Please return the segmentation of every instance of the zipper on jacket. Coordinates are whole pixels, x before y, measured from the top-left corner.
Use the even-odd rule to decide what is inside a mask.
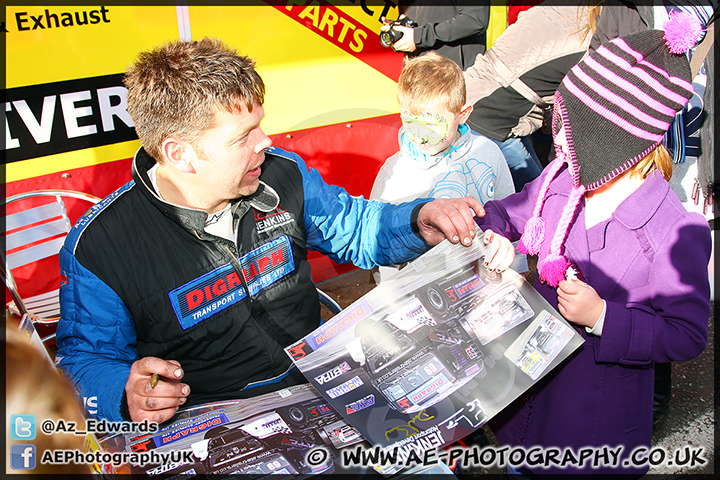
[[[246,294],[251,307],[250,319],[254,324],[266,347],[270,361],[270,365],[274,370],[274,357],[268,341],[265,337],[265,335],[258,323],[253,313],[255,302],[252,298],[244,276],[243,274],[242,267],[239,262],[236,255],[232,251],[225,243],[221,245],[228,251],[230,263],[238,274]]]
[[[270,344],[253,313],[255,304],[255,300],[253,300],[246,282],[241,265],[238,259],[240,253],[236,242],[232,245],[235,247],[236,253],[228,246],[229,241],[220,237],[216,237],[220,239],[220,245],[219,249],[222,253],[223,249],[229,254],[228,259],[239,277],[246,294],[250,307],[250,319],[264,342],[270,363],[270,367],[274,370],[275,366],[275,361],[273,353],[270,347]],[[234,232],[238,231],[240,220],[237,216],[236,213],[243,201],[239,201],[233,210],[234,224]],[[202,241],[207,242],[214,245],[216,242],[203,238],[197,230],[193,230],[197,238]]]

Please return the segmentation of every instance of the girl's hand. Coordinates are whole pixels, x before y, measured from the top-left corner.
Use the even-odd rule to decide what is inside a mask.
[[[489,229],[484,231],[483,240],[484,244],[489,246],[484,262],[485,267],[490,271],[494,271],[500,273],[507,269],[512,263],[515,257],[515,249],[511,242],[505,237],[495,233]]]
[[[582,326],[590,328],[594,327],[599,318],[602,313],[604,306],[603,301],[599,296],[593,287],[581,281],[572,281],[562,280],[558,286],[557,290],[558,296],[558,311],[569,321]]]

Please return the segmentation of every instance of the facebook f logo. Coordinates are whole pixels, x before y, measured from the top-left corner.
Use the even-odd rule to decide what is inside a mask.
[[[36,417],[32,414],[13,414],[10,419],[10,435],[12,440],[23,440],[27,441],[36,439]]]
[[[14,470],[31,470],[36,468],[36,449],[35,445],[29,444],[13,444],[11,447],[11,468]]]

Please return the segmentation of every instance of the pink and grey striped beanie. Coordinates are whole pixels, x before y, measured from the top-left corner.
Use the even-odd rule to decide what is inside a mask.
[[[558,147],[557,157],[549,166],[532,216],[526,224],[519,248],[522,253],[538,254],[545,237],[545,223],[541,216],[542,207],[549,185],[564,163],[568,163],[574,186],[549,247],[549,253],[538,265],[541,280],[556,287],[563,278],[569,264],[562,254],[562,246],[578,205],[586,190],[594,190],[629,169],[660,144],[676,113],[682,109],[693,94],[690,66],[685,53],[702,36],[702,26],[697,17],[683,13],[673,13],[664,30],[649,30],[614,39],[604,44],[570,70],[556,92],[553,125],[554,135],[564,126],[569,153],[565,156]]]

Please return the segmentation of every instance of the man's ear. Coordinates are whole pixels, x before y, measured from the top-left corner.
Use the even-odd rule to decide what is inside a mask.
[[[161,153],[167,163],[183,173],[195,173],[193,165],[193,160],[197,157],[192,147],[187,142],[171,137],[164,139],[161,145]]]
[[[467,120],[472,112],[474,108],[473,105],[467,105],[460,113],[458,124],[465,124]]]

